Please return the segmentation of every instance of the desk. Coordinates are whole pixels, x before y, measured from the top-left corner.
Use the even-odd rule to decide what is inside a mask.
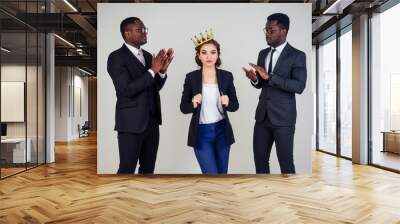
[[[31,162],[31,146],[32,142],[30,138],[28,138],[25,142],[25,138],[7,138],[5,139],[1,139],[1,156],[6,162],[7,163],[22,163]],[[28,143],[25,152],[25,148],[26,142]]]
[[[383,133],[383,152],[390,152],[398,154],[400,154],[400,131],[388,131],[384,132],[380,132]]]

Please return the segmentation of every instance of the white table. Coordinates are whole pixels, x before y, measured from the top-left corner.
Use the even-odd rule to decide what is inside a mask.
[[[25,142],[25,138],[7,138],[5,139],[1,139],[2,151],[3,152],[4,152],[11,149],[8,147],[12,147],[12,163],[20,163],[31,162],[31,148],[32,142],[30,138],[27,138]],[[28,143],[25,152],[25,148],[26,142]]]

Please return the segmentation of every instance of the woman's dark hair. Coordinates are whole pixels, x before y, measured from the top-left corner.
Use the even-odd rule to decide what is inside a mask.
[[[199,58],[200,51],[201,47],[205,45],[206,44],[212,44],[216,47],[218,56],[218,58],[215,65],[218,67],[221,65],[220,53],[220,45],[216,40],[212,39],[208,41],[203,43],[195,48],[196,51],[195,60],[198,66],[199,65],[201,68],[202,64],[202,63],[200,59]]]

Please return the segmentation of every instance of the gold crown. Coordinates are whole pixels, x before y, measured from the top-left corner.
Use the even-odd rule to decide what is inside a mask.
[[[193,42],[195,46],[196,47],[197,47],[202,44],[213,39],[213,33],[211,29],[208,31],[206,30],[205,32],[198,34],[200,35],[195,36],[192,38],[191,39]]]

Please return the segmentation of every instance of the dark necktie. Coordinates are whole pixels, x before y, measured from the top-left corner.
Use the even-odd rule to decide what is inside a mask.
[[[268,70],[268,74],[271,74],[272,72],[272,65],[273,55],[276,49],[273,48],[271,52],[270,61],[269,60]]]

